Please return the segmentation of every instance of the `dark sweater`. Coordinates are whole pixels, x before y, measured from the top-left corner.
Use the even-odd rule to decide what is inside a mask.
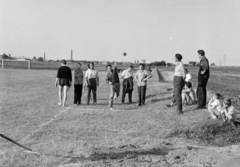
[[[67,66],[61,66],[58,70],[57,74],[57,78],[70,79],[68,80],[72,81],[72,74],[71,69]]]
[[[203,79],[208,79],[210,75],[209,64],[209,62],[207,58],[205,57],[203,57],[200,62],[198,76],[198,80],[201,81]],[[203,74],[200,73],[203,71],[205,70],[205,73]]]
[[[119,83],[119,79],[117,66],[116,68],[115,66],[114,70],[113,70],[107,74],[106,79],[106,83],[111,82],[113,83],[111,84]]]

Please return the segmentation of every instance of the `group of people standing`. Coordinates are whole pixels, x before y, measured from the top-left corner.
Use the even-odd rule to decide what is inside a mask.
[[[195,94],[195,93],[193,89],[191,79],[191,75],[189,74],[187,69],[185,69],[184,65],[182,62],[182,58],[183,58],[181,54],[176,54],[175,57],[176,64],[175,68],[173,86],[174,86],[173,90],[174,94],[174,96],[173,100],[171,104],[172,106],[175,102],[177,106],[177,113],[179,114],[183,114],[183,103],[186,102],[191,104],[195,103],[195,100],[197,102],[197,106],[195,110],[199,109],[203,109],[206,108],[207,100],[207,92],[206,88],[207,84],[210,74],[209,64],[208,60],[205,56],[205,52],[202,50],[198,50],[197,52],[200,60],[199,66],[198,79],[198,84],[196,93],[197,97],[196,99]]]
[[[80,63],[77,63],[76,67],[74,70],[74,104],[79,105],[81,104],[82,92],[87,88],[87,95],[86,104],[89,105],[91,97],[91,92],[93,97],[93,104],[97,104],[97,87],[99,87],[99,77],[98,72],[94,68],[94,63],[89,63],[88,68],[84,76]],[[121,102],[125,104],[125,97],[127,93],[128,95],[129,103],[132,103],[132,93],[134,89],[134,78],[137,82],[138,98],[138,106],[141,106],[145,104],[146,91],[147,87],[147,80],[152,77],[151,72],[145,69],[145,64],[139,64],[139,69],[134,76],[133,71],[133,67],[131,64],[127,69],[123,71],[121,75],[122,83],[122,97]],[[62,59],[62,64],[57,73],[57,77],[55,82],[55,86],[59,85],[59,101],[58,105],[66,106],[65,105],[67,98],[67,93],[72,83],[72,73],[70,68],[66,65],[66,61]],[[113,102],[119,97],[121,84],[116,64],[115,63],[113,68],[111,64],[106,65],[107,73],[106,77],[105,82],[110,85],[109,109],[113,110]]]

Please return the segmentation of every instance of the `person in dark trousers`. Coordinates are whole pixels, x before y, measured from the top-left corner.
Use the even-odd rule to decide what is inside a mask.
[[[58,105],[63,105],[61,106],[65,107],[65,105],[67,98],[67,93],[69,89],[71,86],[72,78],[72,74],[71,69],[67,66],[66,65],[66,60],[62,60],[61,62],[61,66],[58,70],[56,79],[55,84],[55,86],[59,85],[59,101]]]
[[[91,91],[93,95],[93,104],[97,104],[97,88],[99,85],[99,78],[98,73],[95,69],[94,71],[94,63],[89,63],[88,65],[88,69],[85,74],[85,80],[87,88],[87,104],[89,104],[91,97]]]
[[[208,59],[205,56],[205,52],[202,50],[198,50],[198,56],[200,60],[198,76],[198,85],[196,95],[197,93],[197,108],[195,108],[195,110],[200,109],[205,109],[207,104],[207,92],[206,88],[210,74],[209,63]]]
[[[122,93],[122,103],[126,102],[125,101],[125,97],[126,93],[128,93],[129,103],[132,103],[132,93],[134,89],[133,88],[134,84],[133,86],[133,78],[134,76],[132,70],[133,70],[133,66],[131,64],[128,69],[124,70],[121,75],[121,77],[123,80],[122,84],[123,88]]]
[[[75,66],[77,66],[74,71],[74,104],[79,105],[81,104],[82,93],[83,87],[83,71],[81,69],[81,63],[77,63],[77,65]]]
[[[106,68],[107,68],[108,73],[106,77],[106,83],[110,85],[110,89],[109,106],[110,110],[113,110],[113,101],[117,101],[116,100],[119,95],[120,89],[120,82],[118,74],[118,70],[116,66],[115,66],[113,71],[112,69],[112,65],[108,64]]]
[[[182,90],[184,86],[185,72],[184,64],[183,64],[181,60],[182,60],[182,55],[180,54],[176,54],[175,57],[176,66],[175,67],[174,79],[173,83],[174,89],[174,97],[176,101],[177,107],[177,113],[179,114],[183,114],[182,107]]]
[[[145,104],[146,91],[147,87],[147,80],[152,77],[152,75],[149,71],[145,70],[144,69],[144,64],[140,63],[142,64],[139,64],[139,69],[136,74],[135,77],[135,78],[137,81],[138,96],[139,98],[138,106],[146,105]]]

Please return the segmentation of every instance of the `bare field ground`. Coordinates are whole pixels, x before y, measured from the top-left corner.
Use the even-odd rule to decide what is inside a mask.
[[[58,89],[54,87],[56,71],[48,70],[26,70],[0,69],[0,87],[1,91],[0,98],[0,133],[4,134],[29,147],[33,150],[43,154],[34,154],[26,151],[9,142],[4,139],[0,139],[0,166],[7,167],[53,167],[57,166],[66,167],[97,167],[111,166],[164,167],[192,167],[215,166],[229,159],[240,156],[240,147],[236,144],[240,143],[239,130],[233,130],[229,125],[223,125],[221,120],[212,121],[209,117],[207,110],[192,111],[197,106],[189,106],[184,108],[184,115],[180,116],[176,114],[175,108],[167,108],[166,104],[170,102],[172,93],[165,90],[173,85],[171,82],[162,83],[151,79],[148,84],[146,105],[142,107],[136,107],[137,97],[136,87],[133,96],[134,104],[121,104],[120,97],[114,106],[115,112],[108,109],[109,86],[104,83],[106,73],[101,71],[100,76],[101,83],[98,92],[98,105],[85,105],[86,94],[83,95],[83,105],[79,106],[73,106],[73,88],[70,89],[67,104],[68,106],[64,108],[57,105],[58,99]],[[237,95],[239,90],[237,84],[240,80],[237,76],[230,76],[224,71],[213,70],[213,71],[208,87],[212,91],[225,91],[224,94],[229,95]],[[164,72],[164,76],[170,80],[172,72]],[[223,87],[220,81],[221,77],[227,81]],[[196,69],[194,69],[194,76],[196,76]],[[233,83],[236,87],[230,87]]]

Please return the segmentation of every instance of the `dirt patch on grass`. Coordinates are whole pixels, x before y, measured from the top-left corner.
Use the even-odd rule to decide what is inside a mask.
[[[234,144],[236,144],[240,142],[240,129],[234,129],[231,125],[227,124],[223,124],[223,122],[221,121],[215,121],[211,122],[205,122],[205,124],[200,125],[193,127],[185,129],[182,129],[174,130],[167,135],[166,138],[174,137],[185,138],[192,141],[197,142],[202,145],[220,146],[221,147],[228,146]]]

